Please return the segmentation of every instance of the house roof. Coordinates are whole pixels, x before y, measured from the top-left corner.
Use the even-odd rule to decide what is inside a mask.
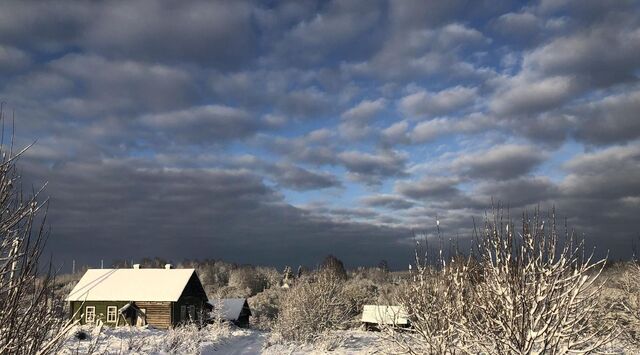
[[[246,302],[246,298],[231,298],[227,299],[220,299],[210,300],[209,302],[214,308],[214,314],[219,307],[220,309],[220,314],[224,319],[232,321],[238,320],[239,317]]]
[[[89,269],[67,297],[66,301],[147,301],[174,302],[178,300],[191,277],[195,273],[195,269]]]

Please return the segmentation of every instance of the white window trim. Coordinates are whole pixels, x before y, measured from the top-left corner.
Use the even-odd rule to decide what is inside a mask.
[[[95,310],[95,306],[85,306],[85,323],[87,323],[91,324],[95,322],[96,312]],[[92,312],[92,316],[90,319],[89,314],[89,310],[93,311]]]
[[[118,307],[116,306],[107,306],[107,317],[106,321],[109,323],[115,323],[117,320],[117,311]],[[110,310],[114,310],[113,311],[111,314]],[[113,316],[113,318],[109,317],[112,316]]]

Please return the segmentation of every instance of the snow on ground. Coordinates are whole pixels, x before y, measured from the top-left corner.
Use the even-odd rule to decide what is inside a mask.
[[[335,332],[313,345],[291,344],[272,344],[270,333],[261,331],[213,326],[204,328],[199,330],[195,327],[165,331],[156,329],[143,329],[132,327],[124,327],[115,329],[106,327],[101,329],[97,328],[78,327],[71,332],[63,347],[59,353],[67,355],[78,354],[188,354],[215,355],[220,354],[230,355],[269,354],[335,354],[339,355],[354,354],[376,354],[383,353],[381,345],[383,342],[378,333],[355,330]],[[76,335],[79,330],[89,334],[88,338],[84,340],[79,340]]]

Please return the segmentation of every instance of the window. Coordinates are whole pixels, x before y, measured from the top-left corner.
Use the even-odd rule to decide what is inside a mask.
[[[185,305],[181,305],[180,310],[180,320],[183,321],[187,320],[186,310],[186,306]]]
[[[115,323],[117,319],[117,307],[115,306],[108,306],[107,309],[107,319],[106,321],[111,323]]]
[[[86,306],[85,309],[85,323],[94,323],[95,321],[95,306]]]

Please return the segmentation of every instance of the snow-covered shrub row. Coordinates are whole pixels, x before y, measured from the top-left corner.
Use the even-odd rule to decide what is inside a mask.
[[[63,347],[59,350],[60,354],[185,354],[195,354],[202,353],[204,349],[214,348],[232,336],[231,329],[226,323],[214,323],[201,328],[194,324],[189,324],[166,330],[159,330],[151,328],[122,327],[118,328],[102,327],[78,326],[68,334]],[[89,336],[85,340],[75,335],[79,332],[83,332]]]

